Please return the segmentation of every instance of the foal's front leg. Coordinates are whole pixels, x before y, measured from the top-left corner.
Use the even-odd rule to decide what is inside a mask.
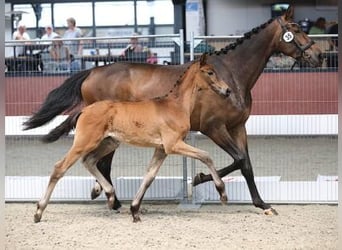
[[[220,199],[223,204],[227,203],[228,198],[225,190],[225,186],[224,183],[218,174],[214,165],[213,160],[212,160],[207,152],[191,146],[185,143],[184,141],[180,140],[174,145],[172,149],[172,153],[179,154],[197,159],[206,164],[209,169],[217,190],[220,196]]]
[[[141,221],[141,220],[138,213],[139,213],[139,209],[143,198],[146,191],[150,185],[153,181],[159,170],[167,155],[164,150],[164,149],[160,148],[156,148],[152,159],[149,165],[146,175],[145,175],[142,183],[138,190],[134,199],[132,202],[131,207],[130,209],[132,214],[133,220],[133,222],[137,222]]]
[[[34,216],[34,222],[36,223],[41,221],[42,216],[43,212],[47,206],[53,191],[57,183],[64,175],[67,170],[79,159],[80,155],[81,154],[77,153],[71,149],[65,157],[64,159],[56,163],[55,166],[53,173],[51,174],[48,186],[44,196],[43,196],[37,204],[37,208],[36,212]]]

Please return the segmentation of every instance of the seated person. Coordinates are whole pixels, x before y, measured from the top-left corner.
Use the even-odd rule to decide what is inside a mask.
[[[56,36],[48,50],[49,52],[49,59],[51,60],[46,60],[44,63],[44,70],[47,71],[65,71],[70,70],[71,57],[70,56],[69,50],[63,43],[60,36]]]
[[[337,54],[338,48],[338,37],[333,37],[328,40],[330,48],[329,48],[332,53],[329,53],[327,57],[327,66],[329,67],[333,67],[338,68],[338,52]],[[338,25],[339,24],[335,23],[329,28],[328,34],[338,34]]]
[[[121,54],[122,56],[126,56],[133,52],[143,52],[144,50],[143,46],[140,43],[139,45],[138,39],[137,37],[133,37],[130,39],[130,43],[127,46],[122,52]],[[135,33],[132,35],[135,36],[139,34]]]
[[[132,37],[130,40],[130,42],[124,50],[122,51],[121,56],[124,57],[133,59],[134,61],[141,62],[145,62],[152,64],[157,64],[158,60],[157,59],[157,55],[156,53],[152,53],[147,47],[143,47],[138,41],[138,38],[136,37]],[[147,58],[144,57],[140,58],[135,58],[134,53],[144,53],[142,52],[146,53]],[[135,36],[139,34],[135,33],[132,35]]]
[[[19,40],[21,41],[26,40],[30,40],[30,37],[26,30],[26,25],[22,22],[20,21],[17,26],[17,30],[13,32],[12,37],[13,40]],[[33,62],[26,62],[22,61],[18,62],[19,61],[15,61],[11,63],[8,68],[10,68],[12,72],[13,71],[25,71],[29,70],[32,63]],[[14,46],[14,49],[13,54],[18,57],[26,56],[26,49],[25,44],[29,44],[29,42],[24,42],[26,43],[20,43],[23,45],[18,45]]]
[[[23,22],[19,22],[17,29],[13,34],[12,36],[13,40],[30,40],[30,36],[29,35],[26,31],[26,26]],[[18,56],[25,56],[26,54],[25,47],[23,46],[17,46],[16,49],[15,54]]]

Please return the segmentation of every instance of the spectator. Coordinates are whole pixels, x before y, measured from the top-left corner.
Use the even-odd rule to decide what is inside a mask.
[[[331,47],[329,48],[332,50],[337,50],[338,46],[338,37],[335,37],[330,40],[329,41]],[[329,29],[328,34],[338,34],[338,23],[336,23],[332,25]]]
[[[147,63],[152,64],[157,64],[158,62],[157,53],[153,53],[150,51],[148,51],[148,57],[146,61]]]
[[[30,40],[30,36],[29,35],[26,31],[26,26],[24,23],[20,22],[19,23],[17,29],[13,34],[13,40]],[[17,56],[25,56],[26,53],[25,48],[24,46],[18,46],[15,48],[15,52]]]
[[[71,59],[71,70],[73,71],[80,70],[80,64],[78,58],[78,57],[82,56],[83,48],[82,43],[83,42],[79,40],[77,41],[71,41],[66,40],[64,44],[68,47]],[[78,38],[82,37],[82,32],[80,28],[76,27],[76,20],[71,17],[67,19],[67,24],[68,28],[65,32],[63,38],[68,39],[74,38]]]
[[[76,20],[73,18],[71,17],[67,19],[67,24],[68,28],[65,32],[63,37],[64,39],[81,38],[82,36],[82,32],[80,28],[76,27]],[[80,41],[65,41],[65,45],[68,47],[71,54],[76,57],[82,55],[82,42]]]
[[[331,53],[328,54],[327,59],[327,66],[329,67],[333,67],[338,68],[338,53],[337,55],[338,47],[338,37],[333,37],[328,39]],[[329,29],[328,33],[331,34],[338,34],[338,25],[339,24],[335,23]]]
[[[48,40],[53,39],[58,36],[59,36],[55,31],[54,33],[53,29],[52,25],[47,25],[45,28],[45,34],[40,38],[43,40]]]
[[[56,36],[55,39],[49,49],[49,52],[52,59],[52,62],[54,66],[54,70],[61,71],[69,70],[70,68],[70,55],[68,47],[65,46],[62,41],[60,36]]]
[[[326,19],[322,17],[319,17],[310,29],[309,32],[309,34],[325,34],[326,32]]]
[[[124,50],[121,55],[123,56],[127,56],[129,54],[133,52],[143,52],[144,50],[143,46],[140,43],[139,45],[138,38],[135,36],[139,35],[137,33],[133,33],[133,36],[130,40],[130,42]]]

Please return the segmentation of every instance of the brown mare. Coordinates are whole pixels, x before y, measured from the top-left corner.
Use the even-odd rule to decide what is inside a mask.
[[[133,145],[156,148],[154,154],[142,183],[131,205],[131,211],[134,222],[141,221],[138,213],[144,194],[154,179],[158,171],[168,154],[178,154],[198,159],[207,165],[214,180],[215,185],[223,203],[228,202],[224,183],[217,173],[212,160],[207,152],[194,148],[183,141],[190,129],[190,118],[198,91],[210,88],[215,92],[225,98],[229,98],[230,92],[228,84],[221,80],[219,76],[211,66],[205,64],[206,55],[203,55],[200,61],[193,62],[174,86],[170,93],[162,97],[148,100],[133,102],[114,102],[110,100],[100,101],[86,107],[78,114],[74,114],[43,138],[50,142],[56,140],[76,124],[74,142],[70,150],[62,160],[56,163],[54,171],[51,175],[46,193],[37,205],[37,210],[34,218],[35,222],[39,222],[47,205],[54,188],[58,181],[73,164],[81,157],[86,168],[99,182],[107,195],[109,208],[113,208],[115,200],[115,191],[113,187],[103,176],[96,166],[97,162],[104,156],[118,148],[122,141]]]
[[[276,18],[265,23],[245,34],[243,38],[239,39],[234,43],[208,57],[207,62],[219,71],[224,81],[230,84],[233,98],[228,99],[216,98],[214,92],[210,90],[199,91],[191,117],[191,130],[201,132],[210,138],[235,160],[232,164],[219,170],[219,176],[223,177],[234,171],[239,169],[246,180],[251,196],[254,205],[264,210],[266,214],[276,213],[271,206],[263,201],[258,192],[254,179],[254,175],[248,151],[247,138],[245,124],[250,114],[252,106],[251,90],[262,72],[267,62],[273,53],[278,52],[309,63],[314,67],[320,66],[323,60],[320,48],[315,45],[293,20],[293,7],[291,6],[283,16]],[[36,128],[48,122],[61,113],[71,110],[81,103],[88,105],[94,102],[106,99],[110,99],[118,101],[128,101],[148,99],[160,95],[170,89],[179,76],[190,65],[167,66],[142,64],[117,63],[84,71],[70,77],[59,87],[51,91],[39,110],[25,123],[26,129]],[[114,151],[105,156],[97,165],[99,169],[111,184],[110,174],[111,164]],[[200,173],[193,180],[193,186],[204,182],[213,180],[211,176]],[[100,193],[93,189],[92,198],[96,197]]]

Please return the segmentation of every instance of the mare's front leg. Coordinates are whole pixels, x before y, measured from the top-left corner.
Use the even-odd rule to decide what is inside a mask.
[[[98,169],[108,182],[113,186],[113,184],[111,178],[111,167],[113,156],[115,152],[115,150],[106,155],[97,162],[97,164],[96,164]],[[94,186],[91,191],[91,199],[93,200],[100,196],[100,195],[102,191],[102,186],[96,181]],[[115,198],[118,203],[120,203],[116,196]],[[119,207],[118,208],[114,207],[112,208],[114,209],[118,209]]]
[[[221,178],[238,169],[240,169],[242,174],[246,180],[252,199],[254,206],[263,209],[266,215],[273,214],[278,215],[277,211],[268,204],[263,201],[257,189],[254,178],[254,175],[248,151],[246,130],[244,124],[228,132],[225,126],[223,124],[219,129],[215,128],[207,129],[204,133],[209,137],[219,146],[233,157],[234,161],[233,164],[219,170],[218,169],[218,173]],[[194,177],[193,186],[212,180],[212,176],[199,173]]]
[[[139,188],[133,201],[132,202],[131,207],[130,209],[132,214],[133,220],[133,222],[137,222],[141,221],[139,214],[138,215],[139,211],[142,200],[146,191],[153,181],[159,170],[162,164],[167,156],[163,148],[156,148],[152,159],[147,170],[147,172],[140,187]]]
[[[84,165],[88,170],[96,179],[97,183],[100,187],[104,189],[108,200],[108,205],[110,209],[114,209],[116,210],[120,208],[122,203],[117,199],[113,185],[110,178],[110,171],[109,174],[109,182],[107,177],[100,171],[96,165],[100,160],[106,158],[111,160],[115,150],[121,144],[116,140],[110,137],[106,137],[108,138],[103,139],[97,148],[85,156],[83,160]]]

